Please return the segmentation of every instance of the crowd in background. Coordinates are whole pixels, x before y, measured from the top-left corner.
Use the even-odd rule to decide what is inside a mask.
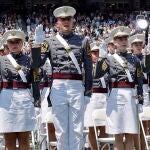
[[[74,18],[74,29],[77,34],[82,34],[95,38],[107,38],[112,28],[122,25],[124,26],[128,26],[132,29],[133,33],[136,29],[137,31],[136,24],[136,15],[138,15],[134,12],[126,13],[121,13],[113,12],[107,13],[103,12],[100,10],[95,10],[95,11],[80,13],[79,11]],[[51,8],[48,13],[44,12],[44,10],[40,9],[38,11],[34,11],[25,15],[20,14],[13,12],[15,13],[5,12],[0,14],[0,34],[3,34],[5,30],[16,29],[21,29],[25,32],[28,37],[32,34],[34,34],[35,28],[37,25],[42,23],[46,34],[48,34],[53,30],[55,25],[55,21],[56,21],[52,13],[52,12]]]

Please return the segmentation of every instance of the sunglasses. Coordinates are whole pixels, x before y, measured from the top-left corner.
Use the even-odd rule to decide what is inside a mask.
[[[59,18],[59,20],[63,22],[64,21],[71,21],[72,19],[72,17],[67,17],[63,18]]]
[[[18,44],[22,41],[20,40],[15,40],[11,41],[7,41],[11,44]]]

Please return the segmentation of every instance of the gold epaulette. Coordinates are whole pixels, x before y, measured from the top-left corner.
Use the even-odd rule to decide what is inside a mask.
[[[45,39],[41,45],[41,52],[46,52],[47,51],[49,47],[49,44]]]
[[[143,75],[142,70],[141,68],[137,68],[137,77],[141,77]]]
[[[108,64],[104,61],[102,65],[102,70],[105,71],[108,69]]]

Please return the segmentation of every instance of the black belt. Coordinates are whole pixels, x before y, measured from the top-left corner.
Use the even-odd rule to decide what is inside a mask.
[[[19,88],[28,89],[26,88],[31,88],[31,85],[29,83],[23,82],[18,82],[14,81],[12,82],[1,82],[1,89],[5,88],[8,89]]]
[[[120,81],[116,82],[110,82],[110,87],[113,88],[134,88],[135,87],[135,83],[123,81]]]
[[[53,73],[52,75],[52,79],[65,79],[78,80],[82,80],[82,75],[77,74],[73,74],[61,73]]]
[[[108,93],[108,92],[107,88],[93,88],[92,91],[94,93]]]

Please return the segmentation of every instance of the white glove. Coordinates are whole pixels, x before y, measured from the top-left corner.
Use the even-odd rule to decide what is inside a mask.
[[[33,43],[38,44],[40,44],[44,41],[45,37],[45,32],[43,30],[43,25],[41,24],[37,26],[35,30],[35,42]]]
[[[138,113],[142,113],[143,111],[143,105],[142,104],[138,104]]]
[[[145,55],[149,55],[150,53],[149,47],[147,46],[142,50],[142,54]]]
[[[84,103],[87,105],[90,101],[90,97],[86,96],[84,96]]]

